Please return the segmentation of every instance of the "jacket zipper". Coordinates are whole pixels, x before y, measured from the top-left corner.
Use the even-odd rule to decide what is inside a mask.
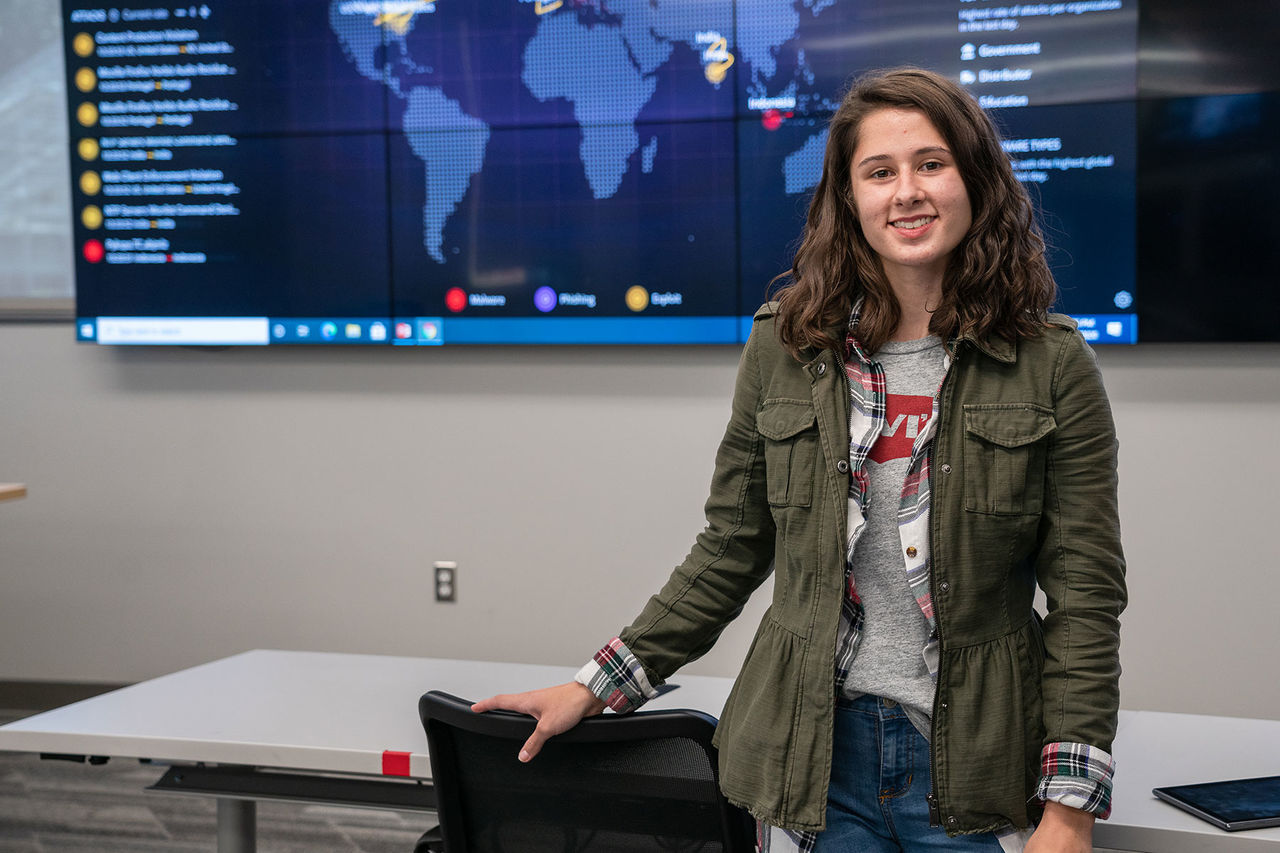
[[[933,732],[929,745],[929,772],[931,783],[931,788],[926,798],[928,806],[931,826],[943,826],[940,807],[937,798],[936,755],[939,713],[942,706],[939,700],[939,689],[935,684],[935,691],[932,722]],[[960,355],[960,348],[958,344],[956,351],[951,358],[951,363],[939,392],[940,396],[938,422],[935,426],[935,450],[938,437],[941,433],[943,415],[946,410],[947,396],[956,365]],[[935,627],[939,649],[939,675],[941,670],[941,648],[942,642],[941,621],[938,617],[939,611],[939,600],[937,592],[937,566],[936,561],[930,571],[930,583],[931,597],[934,605]],[[931,497],[930,535],[931,539],[931,559],[933,559],[933,543],[939,541],[937,534],[938,517],[931,507],[937,504]]]

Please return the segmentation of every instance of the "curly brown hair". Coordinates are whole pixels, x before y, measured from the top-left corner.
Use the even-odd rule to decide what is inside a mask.
[[[834,328],[843,329],[856,298],[864,297],[857,337],[867,352],[875,352],[891,336],[900,319],[901,308],[885,276],[881,261],[864,236],[852,201],[851,168],[862,120],[884,108],[920,110],[949,144],[972,207],[972,227],[953,252],[943,279],[941,301],[930,318],[930,332],[948,340],[960,334],[996,335],[1011,341],[1038,333],[1056,296],[1056,286],[1045,260],[1045,249],[1027,193],[1015,177],[992,121],[968,93],[941,75],[918,68],[900,68],[861,76],[853,84],[829,124],[822,174],[810,204],[800,244],[790,269],[774,280],[786,282],[778,292],[778,332],[783,345],[799,358],[802,349],[844,346],[831,335]]]

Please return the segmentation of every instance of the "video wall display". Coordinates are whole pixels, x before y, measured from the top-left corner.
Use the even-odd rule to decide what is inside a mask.
[[[788,268],[820,170],[827,122],[850,78],[865,70],[903,64],[930,66],[965,85],[996,118],[1015,168],[1039,206],[1063,305],[1093,341],[1137,341],[1137,0],[1012,5],[991,0],[351,0],[213,0],[195,5],[90,6],[63,0],[79,339],[106,344],[283,344],[740,343],[773,278]]]

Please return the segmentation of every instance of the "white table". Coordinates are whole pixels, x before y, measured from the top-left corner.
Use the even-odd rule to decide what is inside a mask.
[[[255,847],[255,801],[274,798],[370,807],[433,810],[434,803],[425,738],[417,712],[419,695],[433,688],[475,700],[500,692],[515,692],[569,681],[575,668],[435,659],[260,650],[252,651],[137,684],[0,727],[0,750],[99,758],[142,758],[173,765],[153,790],[216,797],[219,853],[251,853]],[[732,681],[722,678],[679,676],[672,681],[679,686],[646,707],[705,709],[718,715]]]
[[[155,786],[157,790],[218,798],[218,850],[222,853],[251,853],[255,845],[255,800],[288,799],[402,809],[431,809],[434,803],[425,740],[417,714],[417,700],[424,691],[437,688],[468,699],[535,688],[571,679],[574,668],[434,659],[277,651],[252,651],[138,684],[0,727],[0,750],[147,759],[174,765]],[[1122,710],[1114,753],[1118,764],[1113,816],[1094,829],[1097,848],[1148,853],[1280,853],[1280,829],[1225,833],[1152,797],[1151,787],[1280,773],[1280,722]],[[672,681],[681,686],[645,707],[694,708],[718,715],[731,684],[730,679],[679,675]]]
[[[1280,828],[1227,833],[1154,797],[1150,792],[1155,787],[1254,777],[1280,775],[1280,721],[1141,711],[1121,711],[1113,753],[1117,763],[1111,819],[1096,823],[1094,843],[1101,848],[1149,853],[1277,853],[1280,849]]]

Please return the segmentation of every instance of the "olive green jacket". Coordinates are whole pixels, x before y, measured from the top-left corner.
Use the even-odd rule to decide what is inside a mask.
[[[1116,440],[1111,415],[1094,357],[1069,318],[1054,315],[1040,335],[1020,341],[959,339],[941,394],[931,480],[932,591],[941,649],[931,743],[935,799],[948,834],[1028,826],[1039,807],[1034,798],[1043,744],[1082,743],[1110,752],[1118,705],[1118,617],[1126,598],[1116,499]],[[687,558],[621,636],[654,685],[707,651],[772,569],[773,601],[759,627],[718,724],[721,785],[728,798],[768,824],[794,830],[823,829],[832,754],[835,653],[843,584],[849,484],[850,394],[841,354],[828,349],[796,361],[777,340],[772,304],[760,309],[742,356],[728,426],[718,451],[706,512],[707,524]],[[1046,594],[1047,614],[1042,621],[1031,607],[1037,581]]]

